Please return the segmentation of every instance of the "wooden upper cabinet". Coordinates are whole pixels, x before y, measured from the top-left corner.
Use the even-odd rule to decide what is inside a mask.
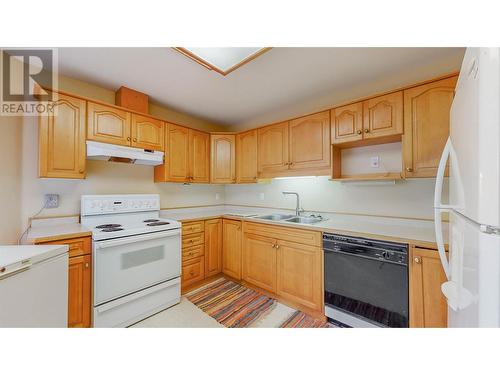
[[[363,113],[364,117],[363,122],[364,139],[403,134],[403,91],[399,91],[393,93],[373,98],[363,102]]]
[[[242,279],[271,292],[276,292],[276,285],[277,281],[276,274],[277,256],[276,251],[276,240],[272,238],[246,233],[244,233],[243,245]]]
[[[236,159],[235,134],[213,134],[210,136],[211,140],[211,154],[210,183],[234,183],[236,180]]]
[[[404,124],[405,130],[403,138],[403,158],[404,162],[403,171],[406,177],[435,177],[443,148],[449,135],[450,117],[450,111],[457,80],[456,76],[412,88],[404,91]]]
[[[54,104],[54,114],[42,114],[39,119],[39,177],[60,178],[72,178],[81,179],[85,178],[86,152],[86,130],[85,126],[86,106],[86,102],[83,100],[64,95],[58,94],[58,99]]]
[[[222,256],[222,272],[227,275],[235,279],[240,280],[241,278],[242,244],[242,225],[241,221],[233,220],[223,219],[223,233]]]
[[[256,183],[258,178],[257,165],[257,129],[236,135],[236,161],[237,165],[236,170],[236,183]]]
[[[288,135],[289,127],[289,123],[288,121],[258,129],[258,170],[260,174],[264,175],[274,172],[285,171],[289,169],[289,139]]]
[[[130,132],[131,128],[131,113],[127,111],[118,109],[113,107],[91,102],[88,102],[87,107],[87,139],[95,141],[108,143],[127,146],[130,146],[131,142]]]
[[[361,140],[363,137],[363,102],[359,102],[336,108],[331,111],[331,143],[336,144]]]
[[[410,327],[415,328],[431,327],[436,328],[447,326],[447,303],[441,291],[441,284],[445,282],[446,278],[439,257],[438,251],[433,249],[427,249],[412,246],[410,250],[409,287],[410,315]]]
[[[330,115],[329,110],[319,113],[303,117],[290,121],[289,126],[289,166],[291,170],[308,169],[315,169],[328,168],[330,164]]]
[[[205,220],[205,277],[208,277],[219,274],[222,270],[222,238],[223,232],[222,219]]]
[[[189,129],[187,128],[171,124],[168,124],[167,129],[168,136],[165,151],[165,164],[166,174],[165,181],[182,182],[188,182],[189,172],[190,174],[189,161]]]
[[[164,151],[164,124],[162,121],[145,116],[136,114],[132,114],[131,133],[131,146],[149,150]]]
[[[190,182],[205,183],[209,183],[210,179],[210,135],[206,133],[190,129],[189,132],[189,147],[190,169]]]

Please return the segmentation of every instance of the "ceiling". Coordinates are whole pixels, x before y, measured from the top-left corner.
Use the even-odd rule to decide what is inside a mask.
[[[451,72],[459,70],[465,49],[459,48],[274,48],[226,76],[210,71],[170,48],[59,48],[59,73],[113,90],[123,85],[148,94],[151,101],[169,108],[227,126],[230,130],[238,130],[282,120],[325,109],[339,103],[413,83]]]

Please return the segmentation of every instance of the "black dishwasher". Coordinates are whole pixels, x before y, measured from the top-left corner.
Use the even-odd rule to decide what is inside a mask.
[[[325,314],[331,319],[346,326],[363,327],[377,326],[382,327],[408,327],[408,245],[392,242],[325,233],[323,236],[325,288]]]

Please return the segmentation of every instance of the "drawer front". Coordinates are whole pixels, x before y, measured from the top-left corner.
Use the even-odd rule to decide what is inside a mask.
[[[202,245],[204,242],[204,234],[202,231],[201,233],[197,233],[190,235],[183,235],[182,240],[182,246],[183,250],[193,246]]]
[[[204,223],[203,221],[200,221],[196,222],[192,222],[184,223],[182,226],[182,234],[184,235],[202,232],[204,231]]]
[[[69,247],[69,257],[87,255],[91,254],[92,245],[91,240],[91,236],[87,237],[83,237],[63,240],[53,241],[42,243],[46,245],[51,244],[67,244]]]
[[[190,247],[182,251],[182,261],[183,263],[190,260],[204,255],[204,245],[199,245],[191,247]]]
[[[204,266],[204,257],[202,256],[189,261],[185,262],[182,267],[182,288],[183,288],[199,281],[203,280],[205,275]]]
[[[322,232],[290,228],[277,225],[271,225],[256,223],[244,222],[243,227],[245,233],[250,233],[282,240],[314,246],[321,246],[321,233]]]

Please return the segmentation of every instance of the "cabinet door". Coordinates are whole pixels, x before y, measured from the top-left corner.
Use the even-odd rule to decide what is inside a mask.
[[[194,130],[190,130],[189,143],[190,150],[189,154],[190,158],[190,181],[200,183],[208,183],[210,179],[209,169],[210,171],[210,134],[205,133]]]
[[[288,122],[285,122],[258,129],[258,172],[267,178],[273,176],[273,172],[287,171],[289,167],[289,153]]]
[[[131,127],[132,141],[131,146],[149,150],[164,151],[164,124],[162,121],[145,116],[134,114],[132,114],[132,123]]]
[[[238,280],[242,279],[241,278],[242,247],[242,242],[241,231],[242,225],[240,221],[223,219],[223,240],[222,263],[222,272],[227,275]]]
[[[86,144],[86,130],[85,126],[86,106],[86,102],[83,100],[64,95],[58,94],[58,100],[54,103],[54,114],[44,114],[39,117],[39,177],[66,178],[74,178],[81,179],[85,178]]]
[[[315,114],[290,121],[289,128],[289,155],[290,169],[294,170],[307,169],[316,169],[329,168],[330,164],[330,115],[329,111],[319,113]]]
[[[449,135],[451,106],[453,99],[457,76],[409,89],[404,91],[404,122],[405,130],[403,138],[403,149],[404,171],[406,177],[435,177],[443,148]]]
[[[91,256],[88,255],[72,257],[69,259],[68,282],[68,327],[90,327],[91,307],[91,282],[92,278],[91,267]]]
[[[359,102],[336,108],[331,111],[331,144],[337,144],[361,140],[363,136],[362,134],[363,128],[363,102]]]
[[[165,171],[165,181],[180,182],[189,182],[189,130],[190,129],[168,123],[167,128],[168,135],[165,150],[165,161],[164,165]]]
[[[235,135],[229,134],[215,134],[210,136],[211,140],[211,154],[210,183],[233,183],[236,181],[235,172],[236,164]]]
[[[322,286],[323,277],[322,268],[322,252],[321,248],[293,243],[284,241],[278,241],[277,256],[277,294],[287,299],[298,303],[307,307],[318,311],[322,311],[322,299],[323,295]]]
[[[366,139],[397,135],[403,133],[403,91],[399,91],[394,93],[389,94],[370,99],[363,102],[363,113],[364,117],[363,122],[363,137]]]
[[[257,129],[236,135],[236,161],[237,165],[236,170],[236,183],[256,183],[258,178],[257,169]]]
[[[222,219],[206,220],[205,223],[205,277],[212,276],[221,273],[222,269],[222,235],[223,231],[222,224]]]
[[[182,266],[181,285],[181,290],[182,292],[186,291],[186,288],[193,284],[204,280],[205,276],[205,272],[204,268],[205,264],[204,257],[202,256],[200,257],[183,262]]]
[[[131,120],[131,115],[129,112],[112,107],[90,102],[87,103],[87,138],[90,140],[120,145],[130,146],[131,142],[130,134]]]
[[[447,303],[441,291],[441,284],[445,282],[446,278],[439,257],[438,250],[420,248],[412,246],[410,250],[410,268],[409,289],[410,311],[410,327],[447,327]]]
[[[275,244],[276,246],[276,240],[272,238],[246,233],[245,232],[243,240],[243,249],[242,278],[246,281],[271,292],[276,292],[276,264],[277,258]]]

